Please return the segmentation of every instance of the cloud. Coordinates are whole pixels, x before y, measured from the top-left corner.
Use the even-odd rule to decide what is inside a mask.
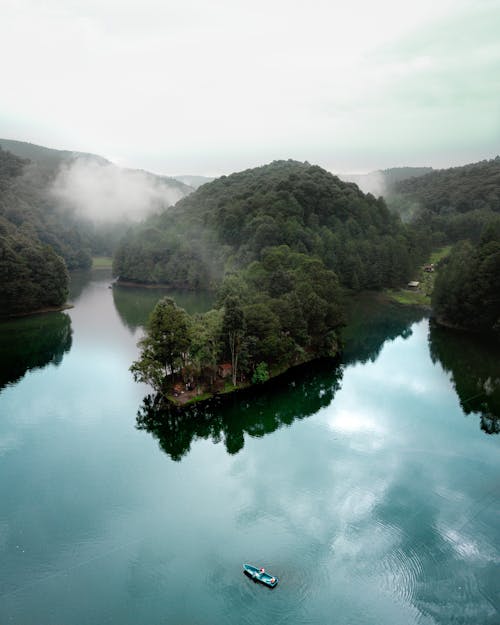
[[[297,0],[257,0],[251,4],[235,0],[164,2],[157,0],[47,1],[5,0],[0,21],[0,53],[9,60],[2,69],[5,88],[0,105],[0,134],[41,144],[108,154],[118,163],[140,163],[142,167],[158,171],[198,173],[226,173],[281,157],[313,161],[335,171],[360,171],[400,165],[451,165],[496,155],[500,129],[498,111],[498,1],[424,0],[409,7],[397,0],[338,2],[317,1],[313,7]]]
[[[143,171],[122,169],[111,163],[98,159],[81,157],[61,166],[52,187],[51,194],[64,205],[68,205],[80,215],[94,221],[139,220],[152,213],[168,207],[185,195],[181,189],[170,185],[168,181]]]

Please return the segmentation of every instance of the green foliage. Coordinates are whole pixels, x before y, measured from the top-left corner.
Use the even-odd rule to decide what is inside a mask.
[[[0,149],[0,317],[62,305],[67,298],[68,276],[64,262],[51,246],[43,241],[34,222],[29,220],[25,221],[26,208],[14,191],[16,185],[24,170],[26,162]]]
[[[131,368],[135,381],[148,383],[158,392],[163,392],[165,376],[170,375],[172,380],[176,371],[187,363],[187,353],[191,343],[191,322],[189,316],[183,309],[179,308],[171,298],[165,297],[158,302],[153,311],[148,322],[146,335],[139,343],[141,350],[140,359],[132,364]]]
[[[225,298],[224,307],[224,314],[222,322],[222,333],[231,356],[232,376],[233,385],[236,385],[238,368],[238,361],[242,345],[242,340],[245,334],[246,325],[243,311],[239,299],[233,296]]]
[[[394,185],[394,190],[389,199],[389,205],[405,219],[412,222],[412,229],[428,249],[447,243],[454,243],[464,239],[478,243],[485,226],[497,217],[500,212],[500,156],[493,159],[458,167],[434,171],[423,176],[405,180]]]
[[[448,258],[442,262],[435,285],[432,301],[436,317],[448,324],[479,332],[495,332],[500,338],[500,218],[486,227],[479,244],[475,245],[468,242],[463,242],[455,246]]]
[[[150,218],[136,228],[130,230],[115,254],[114,273],[124,280],[151,283],[164,283],[174,287],[199,289],[219,286],[227,274],[234,273],[261,259],[267,248],[286,245],[290,250],[319,258],[327,268],[336,272],[342,283],[351,288],[378,288],[395,285],[408,280],[412,269],[420,259],[420,253],[411,233],[402,225],[398,217],[389,211],[384,201],[362,193],[354,184],[346,183],[319,167],[293,161],[276,161],[269,165],[222,177],[201,187],[192,195],[178,202],[174,208]],[[275,284],[281,289],[282,281],[278,279]]]
[[[62,211],[57,207],[48,190],[52,181],[54,173],[50,173],[31,163],[5,151],[0,146],[0,234],[6,231],[15,237],[21,236],[32,240],[33,244],[50,245],[57,254],[63,258],[68,269],[89,268],[92,261],[90,253],[92,246],[94,226],[75,216],[72,211]]]
[[[267,364],[264,362],[260,362],[256,367],[254,373],[252,377],[252,383],[255,384],[262,383],[266,382],[269,378],[269,373]]]

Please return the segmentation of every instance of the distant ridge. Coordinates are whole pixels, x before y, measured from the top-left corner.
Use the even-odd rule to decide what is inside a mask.
[[[216,178],[210,177],[195,175],[179,175],[173,177],[179,181],[196,189],[206,183],[211,182]]]
[[[364,193],[371,193],[377,197],[382,196],[386,197],[394,192],[395,185],[401,181],[422,176],[434,171],[432,167],[396,167],[383,170],[378,170],[364,174],[339,174],[340,179],[357,184]]]
[[[27,142],[0,138],[0,147],[5,150],[10,152],[16,156],[35,162],[47,175],[55,175],[62,164],[70,163],[77,159],[84,159],[99,165],[108,165],[124,171],[133,172],[142,172],[153,179],[155,179],[171,187],[180,193],[181,198],[188,195],[195,189],[195,187],[177,178],[154,174],[145,170],[125,168],[120,167],[102,156],[91,153],[77,151],[61,150],[50,148]]]

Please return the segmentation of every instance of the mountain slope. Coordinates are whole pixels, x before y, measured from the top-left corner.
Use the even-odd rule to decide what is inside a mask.
[[[394,187],[394,192],[389,201],[390,206],[408,220],[412,219],[416,224],[428,228],[438,242],[453,242],[463,239],[478,241],[484,228],[500,211],[500,156],[496,158],[449,169],[437,170],[423,176],[398,182]]]
[[[173,209],[148,219],[128,234],[115,255],[114,270],[121,279],[191,288],[207,288],[219,284],[225,274],[238,270],[259,259],[266,248],[285,245],[294,251],[317,257],[338,274],[343,283],[354,288],[378,288],[387,284],[396,284],[407,278],[415,261],[414,254],[415,246],[396,216],[387,209],[384,201],[362,193],[354,184],[346,183],[319,167],[288,160],[280,161],[220,178],[199,188],[195,193],[177,203]]]
[[[67,294],[68,276],[64,262],[51,246],[45,244],[38,235],[35,223],[24,218],[30,212],[30,206],[24,202],[19,206],[19,197],[15,192],[17,182],[27,164],[21,159],[0,149],[0,317],[51,307],[57,307],[64,303]]]
[[[111,255],[118,241],[132,223],[155,211],[159,211],[173,204],[179,199],[191,193],[193,189],[174,179],[149,173],[145,171],[120,168],[103,158],[92,154],[57,150],[22,142],[0,139],[0,149],[8,149],[10,154],[22,158],[22,170],[9,186],[8,197],[4,195],[0,208],[0,214],[18,225],[22,223],[30,224],[40,242],[51,245],[58,254],[63,257],[69,269],[83,268],[90,266],[92,254]]]

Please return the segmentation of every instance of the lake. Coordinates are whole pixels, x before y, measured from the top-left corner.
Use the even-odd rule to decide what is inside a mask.
[[[389,305],[375,296],[362,296],[353,302],[342,361],[325,360],[303,367],[246,394],[181,413],[158,414],[147,402],[148,388],[134,383],[128,369],[136,356],[141,327],[159,295],[155,290],[110,288],[110,274],[104,270],[73,276],[72,310],[6,322],[0,325],[0,624],[30,625],[289,624],[389,625],[500,624],[500,360],[498,348],[433,326],[421,313]],[[241,573],[244,562],[264,567],[281,580],[274,591],[254,583]],[[211,297],[174,294],[189,311],[209,309]]]

